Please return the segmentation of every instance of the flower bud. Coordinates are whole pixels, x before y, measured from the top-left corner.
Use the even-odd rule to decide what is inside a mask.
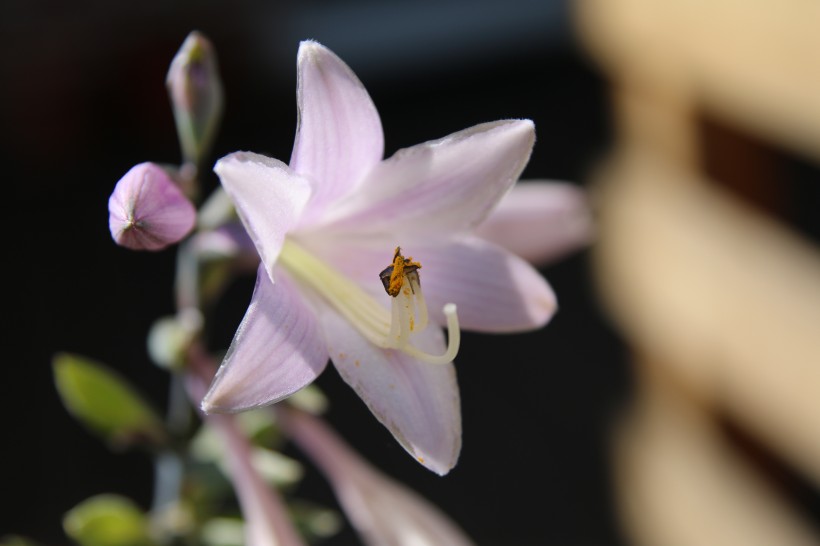
[[[190,33],[171,63],[167,76],[166,81],[171,100],[184,160],[199,166],[201,161],[208,153],[221,117],[223,105],[223,92],[214,50],[210,42],[201,34],[195,31]]]
[[[185,354],[190,345],[201,332],[204,320],[200,311],[194,308],[183,309],[175,316],[166,316],[156,320],[149,330],[147,341],[147,348],[149,356],[158,366],[172,370],[180,370],[184,366]]]
[[[188,234],[195,225],[196,217],[196,209],[161,167],[152,163],[141,163],[131,168],[118,182],[109,200],[109,226],[113,238],[119,245],[136,250],[159,250],[180,240]]]

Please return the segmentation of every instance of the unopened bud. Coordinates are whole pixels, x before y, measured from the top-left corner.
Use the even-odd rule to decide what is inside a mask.
[[[195,225],[196,217],[196,209],[161,167],[152,163],[141,163],[131,168],[118,182],[109,200],[109,226],[113,238],[119,245],[136,250],[159,250],[180,240],[188,234]]]
[[[171,63],[166,80],[173,108],[178,133],[185,161],[198,165],[209,151],[221,116],[223,105],[223,91],[213,46],[201,33],[195,31],[190,33]]]
[[[175,316],[162,317],[153,324],[149,332],[147,340],[147,347],[150,358],[160,367],[175,370],[181,369],[184,363],[185,353],[192,342],[201,332],[203,323],[203,316],[197,309],[189,308],[182,310]]]

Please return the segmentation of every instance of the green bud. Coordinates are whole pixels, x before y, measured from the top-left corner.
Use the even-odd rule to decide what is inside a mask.
[[[204,319],[199,311],[193,308],[188,308],[180,311],[177,315],[163,317],[154,322],[149,332],[147,340],[147,348],[149,356],[158,366],[174,371],[183,370],[185,359],[185,354],[192,342],[201,331]]]
[[[223,90],[213,46],[208,39],[198,32],[194,31],[190,33],[171,63],[166,80],[166,84],[170,95],[184,160],[198,166],[210,151],[223,110]]]

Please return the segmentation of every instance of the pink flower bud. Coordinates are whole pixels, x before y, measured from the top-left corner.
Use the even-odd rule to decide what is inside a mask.
[[[159,250],[180,240],[188,234],[194,226],[196,219],[196,209],[163,169],[155,164],[145,162],[132,167],[118,182],[109,200],[109,226],[113,238],[119,245],[136,250]]]

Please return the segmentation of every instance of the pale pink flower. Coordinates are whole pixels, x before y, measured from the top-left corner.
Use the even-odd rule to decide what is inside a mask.
[[[311,459],[319,468],[331,484],[340,504],[355,530],[359,533],[366,544],[384,546],[468,546],[472,543],[465,533],[432,504],[404,485],[391,479],[380,472],[357,453],[319,419],[304,412],[283,407],[277,414],[278,420],[289,436]]]
[[[152,163],[141,163],[131,168],[118,182],[109,200],[109,226],[113,238],[119,245],[138,250],[159,250],[184,238],[194,227],[196,219],[196,209],[162,167]]]
[[[557,308],[554,294],[544,279],[525,261],[504,249],[471,234],[515,183],[528,160],[535,138],[531,120],[511,120],[482,124],[441,139],[404,149],[384,161],[381,121],[369,96],[352,71],[330,51],[315,42],[302,42],[298,57],[298,88],[299,124],[290,165],[252,153],[238,152],[219,160],[215,169],[262,258],[253,299],[203,405],[205,411],[239,411],[279,401],[313,381],[324,370],[329,356],[341,375],[408,452],[429,469],[443,475],[456,464],[461,444],[460,405],[453,360],[459,344],[459,327],[486,332],[513,332],[543,327]],[[421,263],[421,285],[414,274],[396,276],[402,288],[394,298],[386,294],[378,273],[394,260],[394,249],[399,245]],[[439,327],[445,324],[449,332],[447,343]]]

